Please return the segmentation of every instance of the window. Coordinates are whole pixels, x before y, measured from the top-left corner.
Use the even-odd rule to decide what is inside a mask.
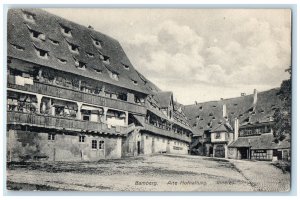
[[[97,140],[92,140],[92,149],[97,149]]]
[[[218,139],[220,138],[220,133],[218,132],[216,133],[215,134],[215,138]]]
[[[49,39],[51,43],[55,45],[59,45],[59,42],[55,40],[51,39]]]
[[[112,72],[108,70],[110,77],[111,78],[117,81],[119,80],[118,74],[116,72]]]
[[[92,38],[93,42],[94,45],[98,48],[102,48],[102,44],[103,42],[99,40]]]
[[[90,53],[87,52],[87,56],[91,58],[95,57],[94,56],[94,54]]]
[[[48,51],[37,48],[34,44],[36,52],[39,57],[44,59],[48,59],[49,53]]]
[[[129,70],[129,66],[124,64],[123,65],[124,69]]]
[[[108,56],[103,55],[103,58],[102,62],[106,64],[110,64],[110,60]]]
[[[90,121],[90,116],[88,115],[83,115],[83,120],[86,121]]]
[[[199,110],[202,110],[204,108],[201,106],[200,105]]]
[[[148,136],[146,136],[146,139],[148,139]]]
[[[85,142],[85,136],[80,135],[79,138],[79,142]]]
[[[64,59],[58,58],[58,61],[63,64],[66,64],[68,62]]]
[[[104,141],[102,140],[100,141],[99,142],[99,149],[104,149]]]
[[[85,63],[80,61],[75,58],[74,57],[75,63],[76,68],[84,70],[86,69],[86,64]]]
[[[78,55],[79,51],[79,46],[68,42],[68,46],[70,51],[74,53],[77,53]]]
[[[12,47],[17,50],[22,51],[24,51],[24,48],[18,45],[12,44]]]
[[[51,133],[49,133],[48,136],[48,140],[55,140],[55,134]]]
[[[23,11],[23,16],[26,21],[35,22],[35,14],[33,14],[27,11]]]
[[[98,69],[94,69],[96,73],[102,74],[102,70]]]
[[[66,36],[71,37],[72,36],[72,32],[70,31],[73,30],[69,28],[61,24],[60,23],[61,27],[61,32]]]
[[[30,35],[33,39],[37,39],[40,40],[45,41],[45,34],[42,33],[38,31],[36,31],[32,29],[27,25],[28,30],[30,31]]]
[[[132,82],[134,85],[138,85],[138,82],[134,80],[132,80]]]

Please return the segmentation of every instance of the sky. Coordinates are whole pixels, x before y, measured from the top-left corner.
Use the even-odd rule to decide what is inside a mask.
[[[174,99],[185,105],[202,102],[240,96],[241,93],[252,94],[254,89],[262,91],[281,86],[281,81],[289,78],[289,74],[285,71],[291,64],[291,19],[290,10],[286,9],[74,9],[44,9],[49,12],[86,26],[90,25],[96,30],[117,39],[121,44],[134,67],[162,90],[174,92]]]

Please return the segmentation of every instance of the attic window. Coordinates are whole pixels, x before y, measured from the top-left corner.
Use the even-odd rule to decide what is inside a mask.
[[[103,58],[102,62],[106,64],[110,64],[110,60],[108,56],[103,55]]]
[[[49,53],[49,52],[36,47],[37,46],[34,46],[37,54],[40,58],[47,59],[48,59]]]
[[[87,52],[87,56],[91,58],[95,57],[94,56],[94,54],[90,53]]]
[[[58,58],[58,61],[63,64],[66,64],[68,62],[64,59]]]
[[[209,116],[213,116],[212,112],[211,114],[210,112]]]
[[[55,40],[51,39],[49,39],[51,43],[55,45],[59,45],[59,42]]]
[[[12,44],[11,44],[13,48],[14,48],[20,51],[24,51],[24,48],[18,45]]]
[[[74,53],[79,53],[79,46],[68,42],[69,50]]]
[[[108,70],[110,78],[111,78],[117,81],[119,80],[119,77],[117,73],[115,72],[111,72],[113,71]]]
[[[69,28],[61,24],[60,23],[61,27],[61,32],[65,35],[69,37],[73,36],[72,35],[71,30],[73,30]]]
[[[132,80],[132,82],[134,85],[138,85],[138,82],[134,80]]]
[[[94,69],[95,72],[101,74],[102,72],[102,70],[98,69]]]
[[[74,58],[75,62],[75,64],[76,68],[84,70],[86,69],[86,64]]]
[[[30,31],[30,35],[33,39],[37,39],[40,40],[45,41],[45,34],[42,33],[31,29],[28,27],[29,31]]]
[[[35,22],[35,14],[33,14],[27,11],[23,11],[23,15],[24,19],[31,22]]]
[[[102,48],[102,41],[92,38],[93,42],[94,45],[98,48]]]
[[[129,66],[124,64],[123,65],[124,69],[129,70]]]

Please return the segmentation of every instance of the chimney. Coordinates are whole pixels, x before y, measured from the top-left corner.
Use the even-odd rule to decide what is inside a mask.
[[[238,138],[239,132],[239,120],[240,119],[236,118],[234,120],[234,140],[235,142]]]
[[[225,118],[227,115],[226,104],[223,104],[223,117]]]
[[[241,96],[245,96],[247,94],[245,93],[241,93]]]
[[[258,90],[254,89],[254,93],[253,102],[253,106],[254,110],[253,108],[254,111],[257,103],[257,91]]]
[[[195,101],[195,105],[197,105],[197,101]]]
[[[224,98],[220,98],[221,101],[225,99]]]

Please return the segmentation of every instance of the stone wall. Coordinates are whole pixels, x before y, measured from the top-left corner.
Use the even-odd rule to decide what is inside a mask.
[[[8,154],[7,152],[8,159],[13,161],[26,160],[40,159],[52,161],[96,161],[102,159],[108,159],[121,158],[121,143],[122,139],[119,137],[112,137],[97,135],[85,135],[85,139],[84,142],[79,142],[79,134],[74,133],[72,134],[54,132],[50,132],[56,135],[54,140],[48,140],[48,133],[44,132],[34,132],[18,130],[9,130],[7,136],[7,146]],[[92,140],[97,140],[97,149],[92,149]],[[104,149],[99,149],[99,141],[104,141]]]

